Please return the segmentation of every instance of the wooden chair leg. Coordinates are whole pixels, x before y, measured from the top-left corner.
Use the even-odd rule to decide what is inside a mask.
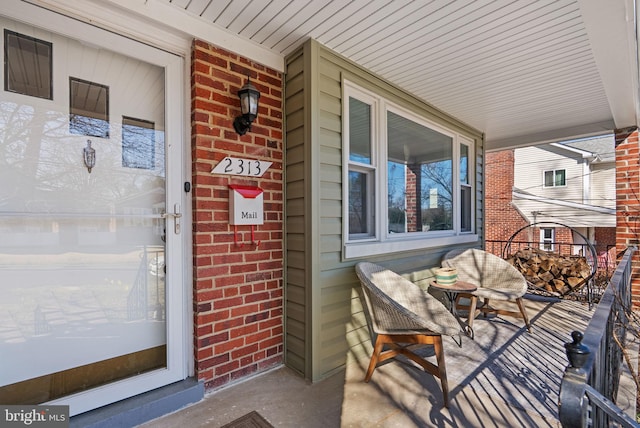
[[[442,337],[439,335],[395,335],[377,334],[376,341],[367,372],[364,381],[368,383],[378,364],[399,355],[403,355],[417,363],[428,373],[436,377],[440,378],[444,402],[444,406],[448,408],[449,396],[448,383],[446,371],[445,358]],[[436,358],[437,366],[413,352],[406,347],[398,344],[410,344],[433,345]],[[383,352],[385,345],[387,345],[391,348]]]
[[[364,381],[368,383],[377,365],[380,354],[385,344],[384,339],[382,335],[377,335],[376,340],[370,362]]]
[[[488,313],[493,311],[491,307],[490,306],[490,302],[488,298],[485,298],[484,301],[482,308],[482,311],[485,318],[486,318]]]
[[[517,304],[519,308],[523,318],[526,326],[529,333],[531,333],[531,327],[526,310],[524,306],[524,302],[522,298],[521,297],[516,299]]]
[[[473,322],[476,316],[476,310],[478,297],[474,295],[470,295],[470,303],[467,322],[470,329],[472,330],[473,328]]]
[[[433,338],[433,342],[436,359],[438,367],[438,377],[440,378],[443,395],[444,405],[447,409],[449,404],[448,389],[448,383],[446,371],[445,358],[442,342],[442,336],[437,336]]]

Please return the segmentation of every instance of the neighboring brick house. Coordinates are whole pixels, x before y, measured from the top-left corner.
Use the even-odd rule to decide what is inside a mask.
[[[521,148],[491,153],[487,157],[487,248],[496,253],[502,252],[503,244],[491,241],[533,242],[545,249],[564,252],[579,253],[584,249],[585,239],[594,246],[599,257],[599,264],[608,263],[607,251],[615,246],[615,156],[614,137],[608,136]],[[521,229],[521,233],[514,237],[512,235]],[[540,227],[526,227],[537,223]]]
[[[514,180],[514,150],[503,150],[503,151],[487,153],[486,177],[488,190],[485,202],[486,230],[486,249],[497,255],[502,255],[503,241],[507,241],[513,233],[528,224],[524,217],[512,206],[512,195]]]

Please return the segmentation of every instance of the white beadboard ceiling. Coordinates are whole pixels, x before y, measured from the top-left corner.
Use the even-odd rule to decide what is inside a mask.
[[[152,5],[175,12],[165,23],[176,28],[189,21],[216,31],[208,41],[239,53],[249,45],[264,53],[281,59],[310,37],[420,98],[485,133],[488,149],[519,146],[601,133],[638,124],[638,47],[636,33],[636,0],[277,0],[142,0],[144,6],[134,7],[140,0],[108,0],[141,13]]]

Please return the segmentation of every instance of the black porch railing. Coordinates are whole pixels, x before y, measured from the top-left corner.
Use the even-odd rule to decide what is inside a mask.
[[[611,427],[615,421],[623,427],[640,427],[637,423],[614,404],[617,395],[622,364],[622,359],[631,308],[631,284],[632,258],[637,248],[629,247],[622,258],[596,308],[584,334],[576,331],[572,333],[573,342],[565,344],[570,364],[565,371],[561,384],[559,398],[559,417],[563,427]]]

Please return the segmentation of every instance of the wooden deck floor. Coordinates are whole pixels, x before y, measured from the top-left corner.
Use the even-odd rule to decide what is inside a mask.
[[[276,427],[404,427],[558,427],[557,402],[562,374],[567,364],[564,343],[570,341],[570,331],[584,330],[593,312],[586,305],[575,301],[534,298],[525,302],[533,327],[532,334],[528,333],[521,320],[507,317],[477,319],[475,323],[475,341],[465,337],[460,348],[450,337],[444,342],[451,400],[448,409],[444,408],[439,381],[418,369],[413,363],[394,360],[377,369],[369,383],[364,383],[363,379],[368,360],[351,358],[345,369],[330,378],[311,385],[284,366],[209,395],[204,400],[179,412],[161,418],[144,425],[155,428],[184,426],[197,427],[218,427],[254,410]],[[635,388],[630,385],[631,396],[623,405],[635,412]]]

